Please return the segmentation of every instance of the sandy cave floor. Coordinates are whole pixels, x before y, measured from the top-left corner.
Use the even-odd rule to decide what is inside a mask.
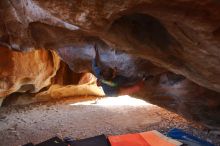
[[[81,104],[76,104],[79,100],[76,98],[69,98],[57,101],[40,103],[22,106],[4,107],[0,109],[0,146],[16,146],[24,144],[28,142],[38,143],[48,139],[54,136],[64,137],[66,136],[70,136],[76,139],[84,138],[99,135],[99,134],[114,135],[139,132],[151,130],[157,130],[163,133],[174,127],[183,129],[188,132],[214,143],[220,146],[220,136],[217,135],[215,131],[211,131],[199,125],[186,120],[180,116],[164,109],[150,104],[130,105],[102,105],[97,102],[92,101],[91,103]],[[116,100],[113,100],[113,103],[120,103]]]

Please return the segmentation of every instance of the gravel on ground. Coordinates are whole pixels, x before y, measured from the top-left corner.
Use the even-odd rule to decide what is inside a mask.
[[[0,146],[18,146],[29,142],[38,143],[46,140],[54,136],[58,136],[62,138],[68,136],[70,136],[76,139],[80,139],[98,135],[101,134],[112,135],[116,135],[130,133],[134,133],[152,130],[157,130],[164,134],[172,128],[180,128],[191,134],[195,135],[220,146],[220,139],[218,131],[212,131],[196,123],[187,120],[176,114],[154,105],[149,104],[131,105],[120,105],[116,98],[111,102],[115,105],[102,105],[102,100],[95,100],[91,97],[85,97],[84,100],[90,100],[91,102],[84,104],[75,104],[81,101],[82,97],[77,98],[70,98],[47,102],[31,104],[22,106],[0,107]]]

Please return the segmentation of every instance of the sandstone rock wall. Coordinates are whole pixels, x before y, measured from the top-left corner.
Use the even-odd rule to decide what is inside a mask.
[[[105,94],[101,87],[97,87],[96,82],[96,77],[90,73],[76,73],[71,70],[67,64],[60,60],[60,58],[56,52],[43,49],[35,50],[28,52],[19,52],[10,50],[4,47],[0,47],[0,106],[4,100],[5,105],[27,104],[35,102],[46,101],[57,98],[67,97],[74,96],[104,96]]]
[[[8,48],[0,47],[0,97],[4,97],[14,92],[27,92],[34,93],[38,92],[43,88],[49,86],[51,83],[51,79],[55,76],[57,71],[59,68],[60,59],[59,58],[54,52],[52,52],[45,50],[38,50],[24,53],[20,52],[17,52],[9,50]]]
[[[133,96],[141,98],[141,97],[145,100],[149,101],[149,102],[160,106],[166,108],[183,116],[188,119],[199,122],[201,122],[205,125],[210,128],[219,129],[220,125],[220,120],[219,116],[220,112],[219,108],[220,106],[220,93],[209,90],[196,84],[180,75],[174,74],[170,72],[166,72],[159,75],[154,76],[145,81],[145,87],[140,92]]]
[[[191,80],[202,86],[220,92],[219,70],[220,54],[219,50],[220,4],[217,0],[205,0],[201,1],[189,0],[185,1],[181,0],[175,0],[171,2],[168,0],[151,0],[103,1],[98,0],[92,1],[82,0],[78,1],[42,0],[25,0],[21,1],[13,0],[1,0],[0,5],[1,10],[0,13],[1,18],[0,27],[0,43],[14,49],[22,51],[37,48],[57,48],[74,45],[74,42],[80,42],[90,36],[98,38],[104,41],[112,47],[117,49],[124,50],[128,53],[137,55],[169,70],[178,74],[182,74]]]

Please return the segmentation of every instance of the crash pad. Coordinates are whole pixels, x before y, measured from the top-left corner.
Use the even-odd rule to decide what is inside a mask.
[[[140,133],[140,134],[150,145],[151,146],[178,146],[182,145],[182,143],[178,141],[172,139],[165,136],[159,132],[155,130],[147,132]]]
[[[37,146],[68,146],[68,144],[65,144],[61,139],[57,137],[54,137],[50,139],[41,143],[36,145]]]
[[[34,146],[34,144],[32,143],[28,143],[24,145],[22,146]]]
[[[171,130],[167,133],[167,136],[182,142],[182,143],[187,145],[190,146],[214,146],[214,145],[208,142],[196,137],[192,135],[187,133],[180,129],[175,128]]]
[[[140,134],[126,134],[126,135],[110,136],[108,138],[110,142],[111,146],[150,146],[144,139]]]
[[[105,135],[100,135],[98,136],[97,136],[89,138],[78,140],[74,140],[76,141],[71,142],[71,146],[110,146],[109,142]]]

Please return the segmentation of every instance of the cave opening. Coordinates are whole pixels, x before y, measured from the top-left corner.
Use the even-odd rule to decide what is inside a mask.
[[[110,139],[115,136],[135,134],[146,136],[146,131],[156,133],[179,146],[183,143],[189,145],[195,140],[187,143],[169,135],[170,131],[180,129],[200,139],[209,146],[220,145],[220,97],[220,83],[219,76],[220,72],[219,25],[220,7],[212,1],[202,2],[193,2],[187,6],[185,2],[177,0],[171,3],[159,1],[140,1],[128,0],[123,2],[115,1],[56,1],[50,2],[39,0],[18,1],[14,0],[3,0],[0,5],[0,106],[0,146],[19,146],[29,142],[39,143],[55,136],[59,137],[62,142],[67,142],[68,138],[73,137],[74,141],[103,134]],[[145,146],[159,146],[158,142],[149,144],[145,138]],[[132,145],[135,140],[127,138]]]
[[[144,59],[127,54],[123,51],[116,51],[105,44],[104,46],[97,43],[95,46],[89,45],[84,51],[78,52],[76,47],[68,47],[57,50],[57,52],[45,50],[39,52],[47,52],[51,60],[47,60],[46,65],[45,74],[49,67],[55,65],[59,59],[59,66],[54,66],[55,74],[51,79],[50,68],[48,78],[50,78],[52,84],[39,90],[36,83],[42,82],[44,85],[46,74],[35,82],[33,77],[27,75],[22,77],[20,81],[22,85],[17,88],[15,92],[6,97],[3,107],[1,108],[0,121],[2,123],[0,133],[15,140],[12,144],[23,144],[29,141],[36,143],[43,141],[53,136],[64,137],[70,135],[81,138],[89,137],[103,133],[107,135],[115,135],[155,130],[165,133],[174,128],[181,128],[189,132],[196,131],[197,135],[213,137],[213,135],[203,135],[203,129],[198,127],[197,122],[189,121],[177,114],[182,114],[186,117],[195,121],[199,121],[207,116],[212,119],[216,116],[206,113],[210,104],[214,104],[215,110],[218,114],[218,104],[213,103],[206,97],[215,98],[219,93],[212,93],[193,83],[186,78],[156,66]],[[114,68],[117,68],[116,73],[122,75],[128,86],[123,87],[124,95],[106,96],[102,86],[97,86],[97,77],[91,69],[98,53],[101,69],[106,68],[114,73]],[[15,66],[20,63],[23,58],[22,54],[11,51],[11,56],[14,56]],[[218,117],[214,120],[205,121],[210,125],[218,125]],[[198,103],[197,98],[199,97],[208,104],[204,106],[203,102]],[[14,72],[21,73],[20,68],[14,68]],[[29,54],[33,62],[32,54],[40,51],[34,51]],[[31,67],[27,64],[22,64],[22,68]],[[79,68],[81,72],[76,73],[72,70]],[[8,139],[2,138],[3,143],[8,143]],[[196,115],[204,110],[204,116]],[[35,88],[40,92],[30,93],[27,92],[34,92]],[[33,74],[36,70],[28,70]],[[200,106],[199,111],[194,105]],[[45,65],[45,62],[41,62],[41,66]],[[36,59],[36,63],[39,64],[39,59]],[[32,82],[32,84],[27,84],[27,82]],[[194,90],[198,91],[192,94]],[[68,60],[67,64],[64,59]],[[36,134],[40,135],[35,138]],[[81,73],[86,70],[88,72]],[[7,81],[3,83],[7,85]],[[16,87],[10,86],[4,86],[7,87]],[[188,114],[189,110],[192,113]],[[83,59],[86,61],[79,61]],[[47,63],[51,61],[54,63]],[[126,95],[130,93],[133,95]]]
[[[106,106],[110,106],[114,107],[115,105],[118,106],[118,105],[123,106],[145,106],[150,105],[148,106],[153,105],[143,100],[129,96],[130,95],[121,95],[123,96],[111,97],[107,97],[99,99],[93,100],[82,101],[74,103],[69,104],[72,106],[79,105],[93,105]]]

